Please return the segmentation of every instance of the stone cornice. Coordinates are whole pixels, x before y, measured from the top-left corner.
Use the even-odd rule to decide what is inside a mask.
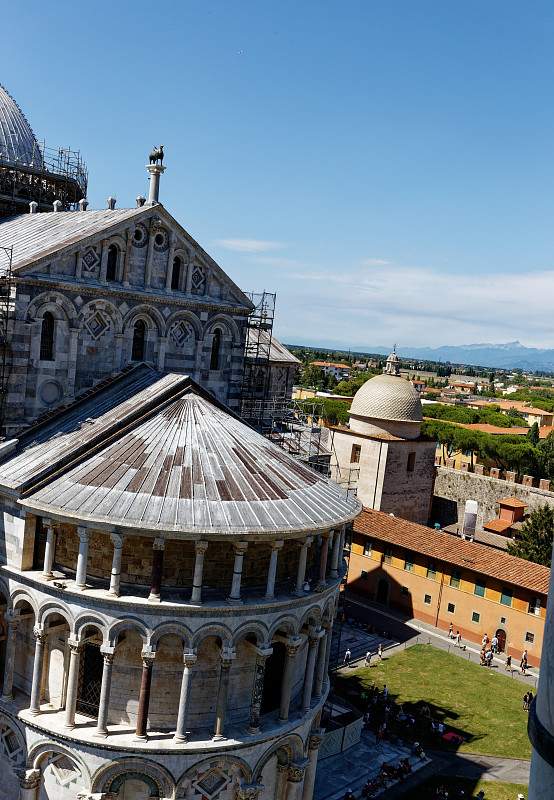
[[[112,285],[76,283],[75,280],[67,280],[26,276],[22,277],[15,276],[13,281],[21,287],[26,285],[39,287],[56,291],[70,292],[75,295],[83,295],[105,299],[111,297],[120,300],[132,299],[142,303],[147,302],[162,305],[171,305],[189,310],[193,310],[225,312],[231,314],[246,316],[250,313],[249,309],[243,306],[234,306],[222,301],[217,303],[213,300],[196,297],[181,298],[173,295],[157,294],[153,289],[145,290],[125,288],[117,289]]]

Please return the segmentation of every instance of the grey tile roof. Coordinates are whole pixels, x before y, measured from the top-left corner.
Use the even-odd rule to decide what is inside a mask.
[[[151,367],[141,364],[91,390],[67,406],[39,421],[20,436],[17,446],[0,464],[0,489],[5,488],[17,491],[30,487],[70,462],[97,442],[102,441],[120,425],[143,413],[148,405],[159,401],[170,392],[185,385],[189,379],[185,376],[172,374],[163,377]]]
[[[269,358],[270,362],[274,363],[287,364],[294,365],[292,364],[300,365],[301,361],[296,357],[272,334],[270,341],[269,333],[263,330],[259,331],[260,344],[267,349],[268,342],[270,347]],[[248,342],[251,347],[255,345],[255,340],[258,333],[250,329],[248,335]]]
[[[143,530],[222,535],[237,534],[289,533],[324,529],[352,519],[359,512],[360,504],[332,482],[300,463],[227,411],[189,378],[189,386],[176,397],[114,437],[108,445],[22,501],[24,506],[47,516]]]
[[[49,212],[19,215],[0,222],[0,245],[4,247],[13,247],[13,255],[12,268],[16,270],[89,236],[93,236],[106,229],[123,221],[143,214],[152,207],[148,206],[143,208],[60,212]],[[5,256],[0,251],[0,270],[4,270],[6,266]]]

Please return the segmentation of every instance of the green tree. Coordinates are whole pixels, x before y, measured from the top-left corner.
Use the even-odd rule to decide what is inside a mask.
[[[531,427],[526,435],[526,437],[533,445],[537,445],[540,440],[540,434],[539,427],[536,421]]]
[[[546,439],[540,441],[537,447],[537,452],[538,464],[540,473],[539,477],[547,478],[550,480],[554,480],[554,432],[551,432]]]
[[[552,548],[554,536],[554,508],[548,505],[544,505],[531,513],[523,525],[517,540],[508,544],[508,552],[512,555],[549,567],[551,566]]]

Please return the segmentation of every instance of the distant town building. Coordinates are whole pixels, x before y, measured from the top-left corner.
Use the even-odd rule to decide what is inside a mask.
[[[344,379],[345,380],[349,380],[351,369],[349,365],[343,363],[324,361],[317,360],[310,363],[312,366],[320,368],[324,373],[326,375],[331,375],[338,380]]]

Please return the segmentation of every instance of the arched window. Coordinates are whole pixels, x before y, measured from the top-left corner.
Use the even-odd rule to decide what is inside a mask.
[[[171,282],[171,290],[179,290],[180,286],[182,266],[182,261],[178,256],[173,259]]]
[[[220,359],[221,337],[221,331],[218,329],[216,329],[213,335],[210,362],[210,370],[218,370],[220,367]]]
[[[115,281],[117,278],[117,272],[118,250],[116,246],[112,244],[108,247],[107,264],[106,275],[106,279],[110,281]]]
[[[50,361],[54,360],[54,343],[55,323],[53,315],[49,312],[45,312],[42,319],[40,347],[40,359]]]
[[[146,325],[143,320],[139,319],[134,325],[133,332],[132,352],[131,359],[134,361],[143,361],[145,356]]]

